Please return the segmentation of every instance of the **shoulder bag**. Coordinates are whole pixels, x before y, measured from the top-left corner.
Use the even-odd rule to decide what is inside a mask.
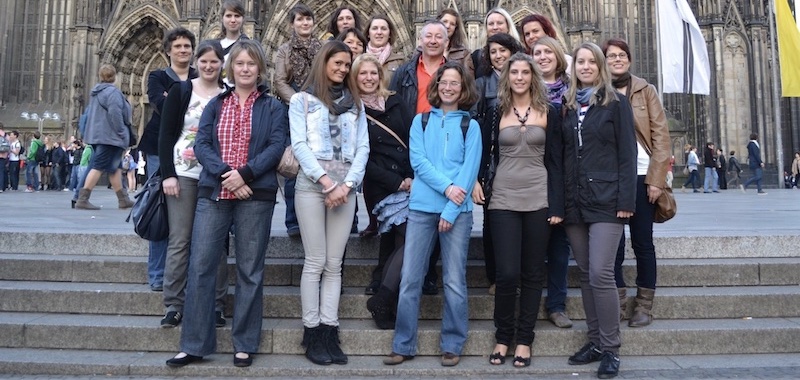
[[[654,219],[654,223],[663,223],[671,219],[676,215],[677,209],[677,205],[670,187],[665,187],[662,191],[661,195],[657,198],[655,206]]]
[[[135,233],[142,238],[151,241],[159,241],[167,238],[169,234],[169,228],[166,199],[165,195],[162,188],[162,180],[159,169],[156,173],[148,179],[141,190],[135,197],[135,202],[125,222],[129,222],[133,219]]]
[[[288,179],[296,178],[299,172],[299,164],[293,152],[291,144],[286,147],[284,151],[277,167],[277,170],[279,174]],[[304,117],[307,117],[308,109],[308,100],[306,95],[304,93]]]

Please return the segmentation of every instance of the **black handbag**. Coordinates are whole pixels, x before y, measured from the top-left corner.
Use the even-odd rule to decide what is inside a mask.
[[[153,176],[148,179],[141,190],[135,197],[135,202],[126,221],[129,222],[133,219],[135,233],[142,238],[151,241],[159,241],[167,238],[169,233],[169,228],[166,199],[165,195],[162,188],[160,171],[157,171]]]
[[[490,151],[486,165],[483,171],[483,175],[479,182],[483,191],[485,202],[484,204],[488,205],[491,197],[494,177],[496,173],[497,162],[495,149],[496,135],[495,130],[497,119],[497,108],[493,111],[493,115],[491,125],[490,144]]]

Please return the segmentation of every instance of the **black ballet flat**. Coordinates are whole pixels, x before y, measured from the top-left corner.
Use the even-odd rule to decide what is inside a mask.
[[[201,361],[204,358],[201,356],[187,355],[181,358],[174,357],[166,361],[166,365],[172,368],[179,368],[195,362]]]
[[[489,360],[490,364],[495,365],[501,365],[505,364],[506,359],[506,355],[502,354],[499,352],[495,352],[489,356]],[[499,363],[495,363],[494,360],[499,360]]]
[[[252,365],[253,359],[252,355],[248,354],[247,358],[238,358],[235,353],[234,355],[233,362],[234,366],[239,367],[248,367]]]
[[[530,366],[532,359],[532,357],[524,358],[519,356],[515,356],[514,359],[513,363],[514,367],[518,368],[522,368]]]

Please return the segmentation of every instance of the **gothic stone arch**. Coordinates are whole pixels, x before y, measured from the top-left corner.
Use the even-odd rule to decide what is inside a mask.
[[[166,13],[171,8],[155,6],[149,2],[134,8],[130,8],[127,13],[116,18],[102,39],[99,53],[101,62],[114,62],[118,72],[117,83],[122,91],[127,97],[133,109],[133,126],[141,133],[149,116],[149,111],[147,97],[147,79],[149,71],[166,66],[167,61],[162,51],[161,44],[165,31],[181,26],[174,17]],[[117,9],[116,15],[123,10]],[[176,16],[178,11],[173,8]]]

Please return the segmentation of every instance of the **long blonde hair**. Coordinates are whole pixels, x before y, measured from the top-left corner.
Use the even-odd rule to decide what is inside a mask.
[[[611,83],[611,77],[606,64],[605,56],[599,46],[590,42],[585,42],[576,48],[573,53],[575,61],[571,68],[570,86],[565,96],[566,100],[566,106],[571,109],[577,109],[578,107],[576,98],[579,84],[576,73],[577,69],[577,58],[579,50],[584,49],[591,52],[598,68],[598,77],[593,85],[594,89],[594,94],[590,99],[590,105],[596,105],[599,98],[601,101],[599,105],[606,106],[616,99],[616,91]]]
[[[379,78],[379,82],[377,91],[377,95],[385,99],[394,94],[395,92],[388,89],[388,85],[385,77],[385,73],[377,57],[372,54],[360,54],[353,62],[351,66],[351,76],[357,81],[358,72],[364,63],[373,63],[377,69]]]
[[[498,88],[498,96],[501,112],[504,114],[512,109],[513,105],[513,95],[511,91],[510,68],[513,63],[518,62],[524,62],[528,64],[533,75],[529,89],[529,93],[531,97],[531,107],[535,110],[546,114],[548,112],[550,103],[546,94],[546,86],[542,79],[541,71],[530,56],[522,52],[518,52],[511,56],[504,65],[503,69],[501,73]]]

